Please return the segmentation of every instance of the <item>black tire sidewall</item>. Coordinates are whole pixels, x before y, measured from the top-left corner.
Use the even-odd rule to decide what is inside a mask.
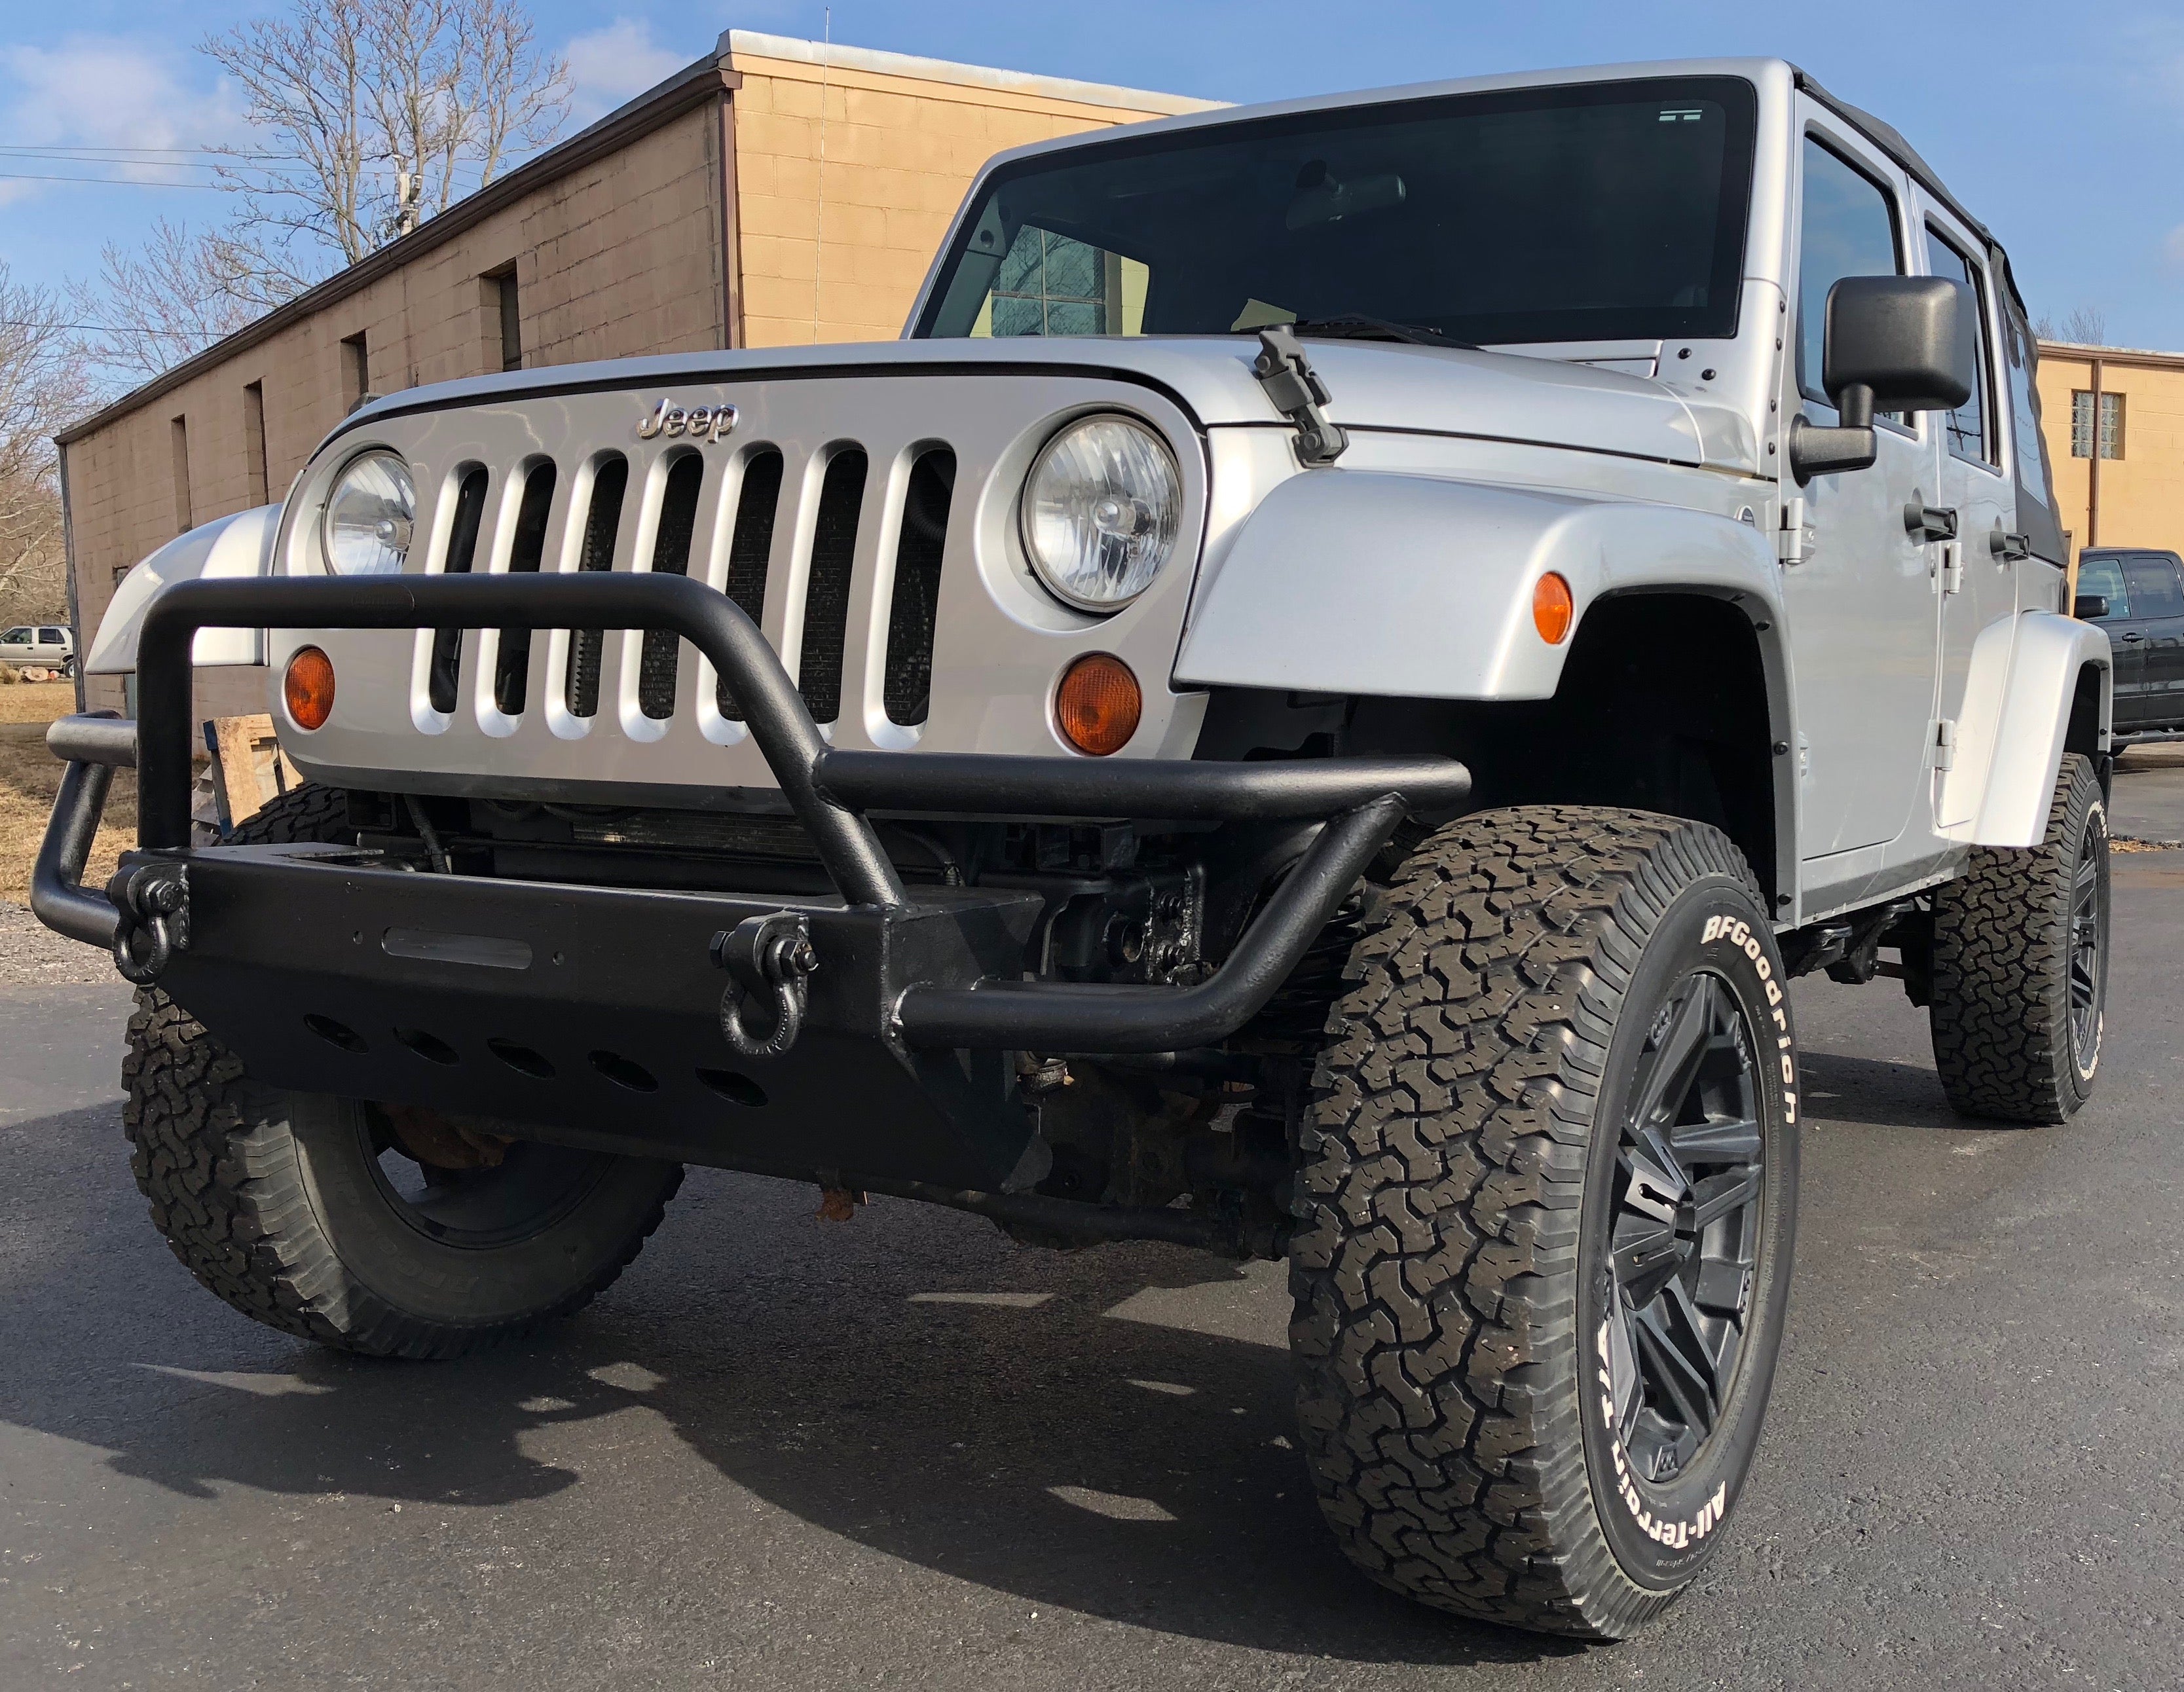
[[[252,1087],[248,1099],[262,1119],[285,1126],[296,1157],[298,1176],[320,1233],[349,1280],[404,1316],[440,1327],[471,1331],[527,1321],[556,1309],[620,1261],[679,1175],[678,1166],[637,1158],[536,1147],[536,1154],[566,1158],[582,1188],[537,1229],[513,1240],[486,1246],[452,1244],[433,1238],[404,1214],[376,1173],[371,1136],[362,1107],[354,1101]]]
[[[1797,1060],[1784,970],[1766,916],[1747,885],[1718,873],[1694,881],[1676,893],[1652,928],[1618,1005],[1592,1127],[1580,1240],[1578,1391],[1585,1464],[1603,1536],[1624,1575],[1641,1589],[1669,1594],[1687,1584],[1717,1546],[1756,1455],[1781,1339],[1793,1254],[1797,1179]],[[1620,1444],[1602,1410],[1601,1335],[1607,1307],[1609,1212],[1625,1097],[1649,1027],[1669,993],[1696,970],[1712,973],[1729,988],[1750,1030],[1763,1138],[1762,1233],[1754,1277],[1754,1316],[1740,1354],[1723,1416],[1690,1467],[1664,1487],[1638,1480],[1621,1458]]]

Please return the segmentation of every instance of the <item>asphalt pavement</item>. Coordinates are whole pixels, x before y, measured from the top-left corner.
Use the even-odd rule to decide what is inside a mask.
[[[2066,1129],[2000,1132],[1955,1121],[1941,1105],[1920,1017],[1892,986],[1799,982],[1793,994],[1808,1056],[1803,1217],[1786,1350],[1757,1473],[1720,1557],[1692,1595],[1640,1639],[1587,1649],[1466,1624],[1408,1606],[1351,1572],[1324,1536],[1292,1445],[1281,1272],[1134,1245],[1061,1257],[1015,1246],[975,1218],[882,1200],[845,1225],[816,1222],[810,1188],[696,1172],[651,1246],[614,1291],[550,1339],[461,1365],[385,1364],[330,1355],[255,1327],[197,1289],[146,1223],[120,1137],[114,1070],[127,996],[112,985],[0,988],[0,1687],[935,1688],[2159,1688],[2181,1678],[2184,1440],[2184,1138],[2177,1133],[2184,852],[2118,857],[2115,994],[2101,1093]]]
[[[2118,759],[2113,783],[2112,831],[2119,836],[2150,843],[2184,846],[2184,743],[2149,744],[2127,749]]]

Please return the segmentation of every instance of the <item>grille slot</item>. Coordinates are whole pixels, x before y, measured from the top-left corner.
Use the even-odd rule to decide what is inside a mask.
[[[617,454],[599,464],[594,471],[578,569],[586,571],[610,570],[628,477],[628,462]],[[604,632],[588,628],[572,632],[566,683],[568,710],[575,717],[589,718],[596,715]]]
[[[727,595],[756,623],[761,621],[770,555],[777,518],[784,467],[783,454],[771,447],[756,449],[746,459],[722,587]],[[723,718],[740,721],[742,715],[724,676],[716,684],[716,703]]]
[[[507,568],[510,573],[537,573],[541,566],[551,504],[557,481],[556,467],[549,461],[534,465],[526,479]],[[506,716],[521,715],[525,709],[532,633],[527,628],[499,632],[495,668],[494,696],[496,709]]]
[[[908,480],[896,552],[883,680],[883,701],[888,720],[903,727],[922,725],[928,715],[939,582],[956,469],[955,454],[941,447],[922,453],[912,465]]]
[[[669,471],[658,521],[650,566],[653,574],[687,576],[703,474],[703,461],[694,454],[687,454],[677,459]],[[669,631],[649,630],[643,634],[638,689],[639,710],[648,718],[664,721],[673,716],[681,638]]]
[[[482,465],[472,465],[464,472],[459,488],[443,574],[468,574],[472,570],[490,477]],[[434,632],[427,687],[429,704],[433,710],[445,716],[454,712],[459,695],[460,665],[463,631],[449,628]]]
[[[830,723],[839,716],[851,575],[868,460],[862,448],[851,447],[835,453],[827,464],[816,513],[808,571],[799,665],[800,686],[815,722]]]

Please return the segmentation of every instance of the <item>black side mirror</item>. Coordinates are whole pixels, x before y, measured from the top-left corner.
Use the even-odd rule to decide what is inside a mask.
[[[2109,598],[2104,595],[2081,593],[2076,596],[2074,602],[2073,616],[2078,621],[2097,621],[2107,619],[2110,614]]]
[[[1831,287],[1826,301],[1822,383],[1841,413],[1839,426],[1824,428],[1797,420],[1792,426],[1789,451],[1792,470],[1801,485],[1814,476],[1869,467],[1878,454],[1873,421],[1876,411],[1909,413],[1954,409],[1968,400],[1975,383],[1978,354],[1976,303],[1966,285],[1940,277],[1862,276],[1841,278]]]

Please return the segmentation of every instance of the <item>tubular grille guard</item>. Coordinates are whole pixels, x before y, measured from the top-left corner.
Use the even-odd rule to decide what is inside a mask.
[[[147,854],[181,854],[189,843],[191,643],[200,627],[656,630],[691,641],[733,689],[761,754],[845,902],[905,916],[911,904],[865,811],[1076,818],[1329,819],[1212,977],[1192,988],[989,981],[974,988],[911,986],[893,1010],[894,1032],[909,1045],[1102,1052],[1151,1051],[1225,1038],[1264,1005],[1407,813],[1454,812],[1469,796],[1470,776],[1462,764],[1438,755],[1235,763],[829,751],[799,690],[754,621],[727,596],[685,576],[597,574],[190,581],[164,588],[147,610],[138,647],[141,726],[95,717],[64,718],[47,737],[52,749],[70,764],[34,876],[32,905],[49,927],[92,943],[111,945],[122,923],[114,904],[79,887],[112,765],[135,763],[139,773],[139,848]]]

